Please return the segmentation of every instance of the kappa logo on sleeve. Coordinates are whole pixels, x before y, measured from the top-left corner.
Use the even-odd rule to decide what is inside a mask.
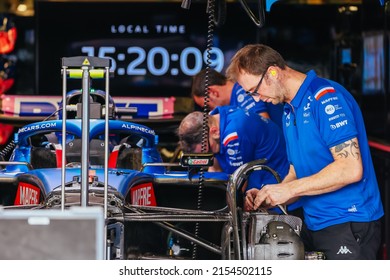
[[[223,140],[222,142],[224,146],[227,146],[229,142],[230,142],[234,140],[238,139],[238,135],[237,132],[233,132],[233,133],[228,134]]]

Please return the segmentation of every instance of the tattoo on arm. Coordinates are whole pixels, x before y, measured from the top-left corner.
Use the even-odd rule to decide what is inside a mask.
[[[340,144],[336,146],[335,147],[335,152],[338,157],[346,158],[351,155],[351,156],[356,158],[359,159],[360,157],[360,152],[358,144],[356,140],[357,139],[353,139]]]

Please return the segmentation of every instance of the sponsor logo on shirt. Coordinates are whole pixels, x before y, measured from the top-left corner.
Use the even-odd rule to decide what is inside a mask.
[[[344,126],[348,124],[348,121],[346,120],[338,122],[335,124],[331,124],[330,127],[333,131],[334,130]]]
[[[229,156],[228,159],[232,161],[239,161],[243,160],[242,156],[240,155],[240,151],[236,150],[234,154]]]
[[[325,104],[331,101],[339,100],[338,99],[338,97],[336,96],[332,97],[326,99],[322,101],[321,100],[321,104]]]
[[[325,108],[325,110],[326,114],[330,115],[334,113],[336,109],[335,108],[333,105],[327,105]]]
[[[249,111],[249,110],[255,106],[255,103],[250,103],[249,105],[244,108]]]
[[[310,108],[310,104],[312,103],[308,102],[306,106],[304,106],[304,111],[311,109]]]
[[[345,114],[343,113],[339,113],[341,114],[338,114],[329,118],[328,120],[331,121],[337,119],[341,117],[345,117]]]
[[[243,102],[245,98],[244,94],[239,94],[237,97],[237,101],[241,103],[242,102]]]
[[[229,162],[230,166],[238,167],[242,165],[243,165],[243,161],[239,161],[241,162]]]
[[[334,88],[329,86],[330,87],[325,87],[317,91],[314,95],[315,99],[318,100],[323,96],[328,93],[335,93],[335,89]]]
[[[291,116],[290,112],[286,113],[285,111],[285,114],[287,114],[286,117],[286,122],[285,120],[286,127],[289,127],[291,122]]]
[[[238,139],[238,135],[237,132],[233,132],[233,133],[228,134],[223,140],[222,142],[224,146],[227,146],[229,142],[230,142],[234,140]]]
[[[234,155],[235,153],[235,151],[231,149],[227,149],[228,156],[229,155]]]

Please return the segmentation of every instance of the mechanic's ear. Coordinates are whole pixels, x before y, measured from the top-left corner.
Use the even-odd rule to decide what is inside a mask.
[[[214,85],[210,85],[212,86],[209,86],[209,93],[210,97],[216,97],[218,98],[220,94],[218,86]]]
[[[213,139],[219,139],[220,135],[219,136],[220,131],[219,133],[219,129],[218,127],[213,125],[214,126],[210,126],[210,137]]]
[[[278,75],[277,68],[272,66],[271,65],[269,72],[271,76],[276,77]]]

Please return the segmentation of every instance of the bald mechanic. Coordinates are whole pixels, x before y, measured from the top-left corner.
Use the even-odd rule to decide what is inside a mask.
[[[283,179],[287,173],[289,166],[286,155],[285,142],[280,128],[270,120],[253,113],[244,110],[240,108],[229,106],[221,106],[214,109],[210,114],[208,118],[209,132],[209,146],[205,152],[211,151],[214,155],[214,166],[210,167],[208,171],[221,172],[231,174],[240,166],[251,161],[258,159],[267,159],[267,166],[274,169]],[[181,148],[185,152],[201,153],[203,113],[196,111],[187,115],[182,121],[178,129],[178,134]],[[250,176],[248,182],[247,191],[253,188],[259,188],[262,184],[277,183],[275,178],[269,171],[255,171]],[[297,208],[298,203],[288,208],[290,210]]]

